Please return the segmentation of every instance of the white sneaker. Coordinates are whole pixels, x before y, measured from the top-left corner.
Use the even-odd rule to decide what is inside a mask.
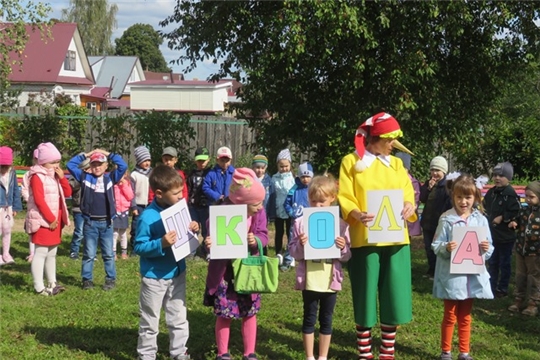
[[[291,267],[295,267],[295,260],[293,257],[292,259],[289,266]]]
[[[279,261],[279,265],[282,265],[283,263],[283,256],[281,254],[277,254],[276,257],[277,257]]]

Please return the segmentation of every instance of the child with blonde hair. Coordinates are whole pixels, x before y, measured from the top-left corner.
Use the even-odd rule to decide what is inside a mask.
[[[37,164],[30,168],[30,182],[28,202],[28,209],[26,217],[26,232],[32,235],[32,240],[35,245],[35,251],[31,266],[31,271],[36,293],[47,296],[56,295],[66,289],[57,283],[56,276],[56,257],[58,246],[61,242],[61,232],[63,227],[69,224],[68,210],[65,199],[71,195],[71,188],[60,166],[61,154],[52,143],[43,143],[38,146]],[[44,270],[48,281],[48,287],[45,286],[43,278]]]
[[[454,240],[453,231],[456,227],[473,226],[486,228],[487,238],[480,241],[479,248],[487,261],[493,252],[492,240],[487,218],[474,205],[481,203],[481,195],[473,177],[463,173],[452,183],[452,198],[453,208],[447,211],[441,215],[432,246],[433,251],[437,257],[434,279],[433,296],[444,300],[444,314],[441,326],[441,360],[452,360],[451,350],[454,327],[457,321],[458,326],[459,352],[458,360],[472,360],[470,354],[470,339],[472,318],[471,313],[474,298],[492,299],[493,295],[490,284],[490,276],[486,269],[481,274],[460,274],[450,273],[451,252],[458,247],[458,243]]]
[[[295,218],[289,250],[290,254],[298,261],[296,268],[296,290],[302,290],[303,306],[304,311],[302,329],[304,349],[307,360],[315,360],[314,353],[314,336],[315,326],[318,310],[320,327],[319,334],[319,353],[318,360],[327,360],[332,332],[332,319],[337,297],[337,292],[342,289],[343,271],[341,262],[347,262],[351,256],[349,235],[347,223],[340,219],[340,233],[335,240],[335,244],[341,251],[340,259],[304,260],[304,246],[308,241],[303,216]],[[335,205],[338,190],[336,180],[329,174],[328,176],[317,176],[312,179],[308,189],[309,207],[325,207]]]

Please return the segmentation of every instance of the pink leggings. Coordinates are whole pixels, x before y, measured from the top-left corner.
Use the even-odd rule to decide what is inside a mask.
[[[257,321],[256,316],[242,318],[242,324],[241,328],[244,347],[244,355],[246,356],[255,352],[256,337],[257,329]],[[217,346],[217,355],[222,355],[228,352],[228,347],[230,335],[230,327],[232,319],[227,318],[217,317],[215,329],[215,334]]]

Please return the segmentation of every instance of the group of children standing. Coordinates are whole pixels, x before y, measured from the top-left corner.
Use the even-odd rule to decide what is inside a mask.
[[[296,289],[302,290],[303,308],[302,337],[307,360],[314,360],[314,336],[317,313],[320,325],[318,360],[327,360],[332,335],[332,316],[343,277],[342,263],[351,257],[348,223],[340,219],[340,233],[334,242],[341,251],[340,260],[304,260],[304,245],[308,242],[303,219],[303,208],[336,205],[338,185],[332,176],[315,176],[310,163],[300,164],[296,178],[291,172],[292,160],[288,149],[281,151],[277,158],[278,172],[271,177],[267,174],[268,160],[264,155],[255,155],[251,169],[232,167],[232,151],[226,147],[218,148],[215,167],[207,168],[210,157],[207,148],[198,148],[195,153],[196,168],[187,176],[173,167],[178,159],[175,148],[163,149],[162,164],[152,169],[149,149],[142,146],[135,148],[136,167],[130,175],[122,156],[98,149],[77,155],[68,162],[67,167],[72,176],[70,185],[59,166],[61,155],[52,143],[43,143],[34,151],[35,163],[30,169],[27,181],[28,209],[25,226],[35,247],[30,258],[35,292],[44,295],[56,295],[66,289],[56,281],[56,252],[61,239],[61,230],[69,221],[65,198],[73,196],[75,229],[70,258],[78,258],[80,240],[84,239],[81,275],[84,289],[93,289],[93,267],[98,244],[101,249],[106,275],[103,290],[110,290],[116,286],[116,241],[120,239],[121,257],[127,257],[128,214],[132,213],[131,236],[134,252],[140,256],[141,273],[139,338],[137,348],[139,359],[155,359],[160,312],[164,307],[169,332],[171,357],[178,360],[190,359],[187,349],[189,330],[187,318],[185,260],[176,262],[171,247],[177,240],[176,232],[165,232],[159,213],[185,197],[193,220],[189,227],[193,232],[202,232],[204,249],[208,252],[213,241],[207,227],[209,205],[244,204],[248,207],[248,248],[253,255],[258,253],[257,239],[266,247],[268,240],[267,222],[274,220],[276,228],[275,247],[283,269],[296,265]],[[526,189],[527,208],[520,208],[517,196],[509,184],[514,171],[509,163],[498,164],[493,170],[495,185],[483,199],[473,177],[464,174],[447,182],[448,165],[443,157],[435,157],[430,164],[431,177],[417,192],[420,201],[426,203],[421,222],[428,261],[428,275],[434,276],[433,297],[444,299],[444,315],[441,327],[441,360],[450,360],[454,325],[458,324],[459,360],[470,360],[471,311],[474,298],[489,298],[506,295],[508,291],[510,255],[516,242],[516,278],[515,301],[509,309],[535,316],[540,298],[540,182],[530,183]],[[260,294],[239,294],[234,290],[231,260],[214,260],[209,258],[204,304],[212,308],[216,316],[215,335],[218,360],[231,360],[229,345],[231,319],[242,319],[243,360],[256,360],[257,315],[261,306]],[[479,245],[481,253],[489,260],[489,274],[450,274],[450,254],[457,246],[452,234],[456,226],[482,226],[488,228],[487,236]],[[22,210],[16,179],[12,170],[13,154],[10,148],[0,147],[0,213],[2,244],[0,265],[14,262],[9,253],[11,229],[16,212]],[[373,355],[362,351],[359,343],[360,359],[372,359]],[[533,281],[528,301],[526,292],[528,279]],[[283,250],[283,236],[288,239],[288,251]],[[116,167],[106,173],[110,162]],[[408,157],[400,156],[405,164]],[[45,271],[47,286],[42,278]]]

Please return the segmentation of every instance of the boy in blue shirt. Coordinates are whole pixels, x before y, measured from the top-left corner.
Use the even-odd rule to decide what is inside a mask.
[[[116,215],[116,210],[113,186],[121,180],[127,169],[127,165],[119,154],[110,153],[104,150],[96,149],[87,154],[83,153],[75,156],[67,163],[67,167],[72,176],[81,184],[81,190],[80,209],[84,218],[84,226],[83,230],[84,240],[81,276],[82,274],[83,289],[88,290],[94,288],[93,277],[93,269],[98,245],[100,246],[106,275],[105,282],[102,288],[107,291],[113,289],[116,285],[116,269],[113,248],[113,231],[112,220]],[[87,172],[79,167],[88,157],[90,161],[90,167]],[[106,173],[109,161],[118,166],[112,172]]]
[[[186,345],[189,335],[186,303],[186,264],[184,259],[177,262],[171,247],[177,240],[177,235],[175,231],[166,232],[160,214],[165,209],[175,204],[183,198],[184,181],[175,170],[165,165],[159,165],[150,173],[149,182],[154,195],[152,203],[148,205],[139,217],[134,244],[134,252],[140,256],[140,271],[142,276],[139,302],[140,306],[140,312],[139,335],[137,349],[139,359],[155,359],[158,350],[157,341],[161,308],[164,308],[167,326],[169,330],[169,350],[171,358],[178,360],[190,360]],[[198,222],[192,221],[189,226],[190,230],[198,233],[199,227]]]

